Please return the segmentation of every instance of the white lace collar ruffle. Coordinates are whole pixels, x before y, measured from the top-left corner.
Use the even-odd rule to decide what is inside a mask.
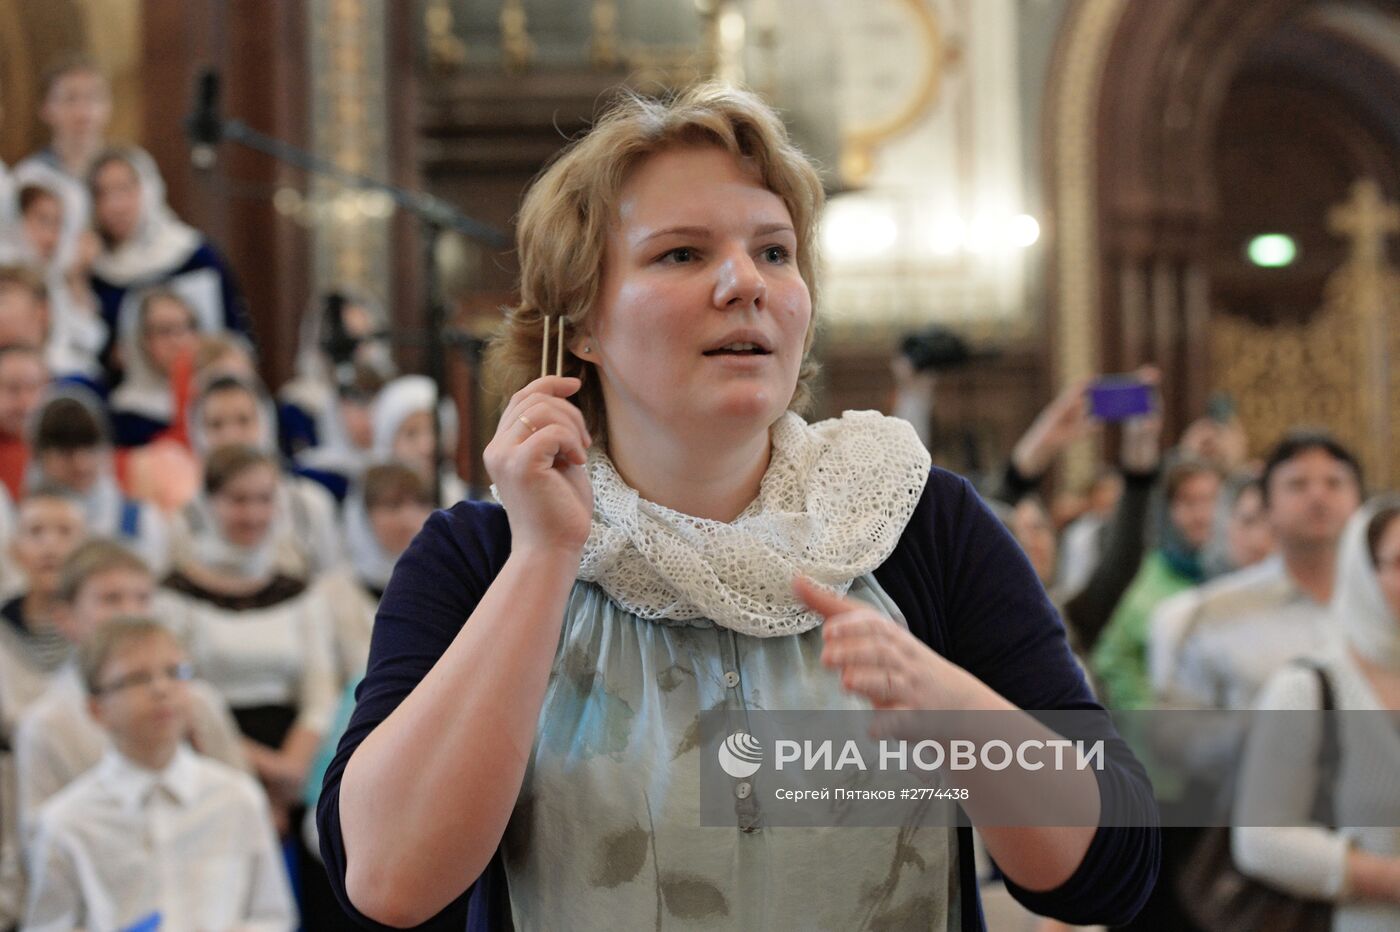
[[[756,500],[731,524],[693,517],[645,500],[621,479],[607,456],[594,448],[587,465],[594,493],[594,523],[584,549],[578,579],[595,582],[624,609],[643,618],[681,620],[704,618],[745,635],[770,637],[801,633],[819,625],[823,619],[797,602],[790,589],[794,574],[801,573],[843,595],[856,577],[874,570],[890,556],[910,519],[927,481],[931,458],[909,423],[871,411],[852,412],[811,426],[790,411],[774,424],[772,457]]]

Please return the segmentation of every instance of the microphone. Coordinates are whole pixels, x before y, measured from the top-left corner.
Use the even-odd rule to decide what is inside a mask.
[[[223,136],[223,123],[219,113],[220,78],[216,70],[206,68],[198,78],[193,110],[185,121],[186,132],[191,142],[191,161],[197,169],[208,170],[215,164],[217,147]]]

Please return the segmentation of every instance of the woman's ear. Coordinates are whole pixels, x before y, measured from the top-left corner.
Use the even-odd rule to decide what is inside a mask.
[[[596,362],[596,357],[594,353],[591,336],[585,332],[581,332],[568,339],[568,346],[571,353],[578,358],[588,362]]]

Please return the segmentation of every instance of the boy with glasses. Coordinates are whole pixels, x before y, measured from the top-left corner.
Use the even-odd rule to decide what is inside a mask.
[[[108,733],[112,746],[98,766],[62,791],[41,809],[31,861],[31,883],[25,928],[39,932],[62,929],[292,929],[297,917],[263,793],[250,777],[188,749],[183,740],[188,728],[192,666],[177,637],[161,624],[147,619],[116,619],[95,632],[80,649],[80,666],[89,696],[89,711]]]

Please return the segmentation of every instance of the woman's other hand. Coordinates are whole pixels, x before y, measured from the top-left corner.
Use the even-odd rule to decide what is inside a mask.
[[[989,691],[973,676],[926,646],[907,630],[860,601],[835,595],[805,577],[797,576],[793,583],[794,592],[810,609],[824,616],[822,661],[825,666],[839,672],[844,690],[865,697],[878,710],[960,710],[978,707],[980,694]]]
[[[1101,425],[1090,417],[1088,399],[1086,393],[1091,380],[1081,379],[1070,384],[1040,413],[1015,446],[1012,453],[1012,461],[1017,471],[1027,479],[1037,479],[1049,469],[1060,454],[1075,442],[1099,429]]]
[[[495,435],[484,451],[484,463],[509,518],[514,550],[564,551],[574,553],[581,551],[591,528],[593,501],[591,486],[585,468],[586,452],[592,443],[580,409],[566,400],[582,387],[578,378],[550,376],[535,380],[513,395],[500,420]]]

